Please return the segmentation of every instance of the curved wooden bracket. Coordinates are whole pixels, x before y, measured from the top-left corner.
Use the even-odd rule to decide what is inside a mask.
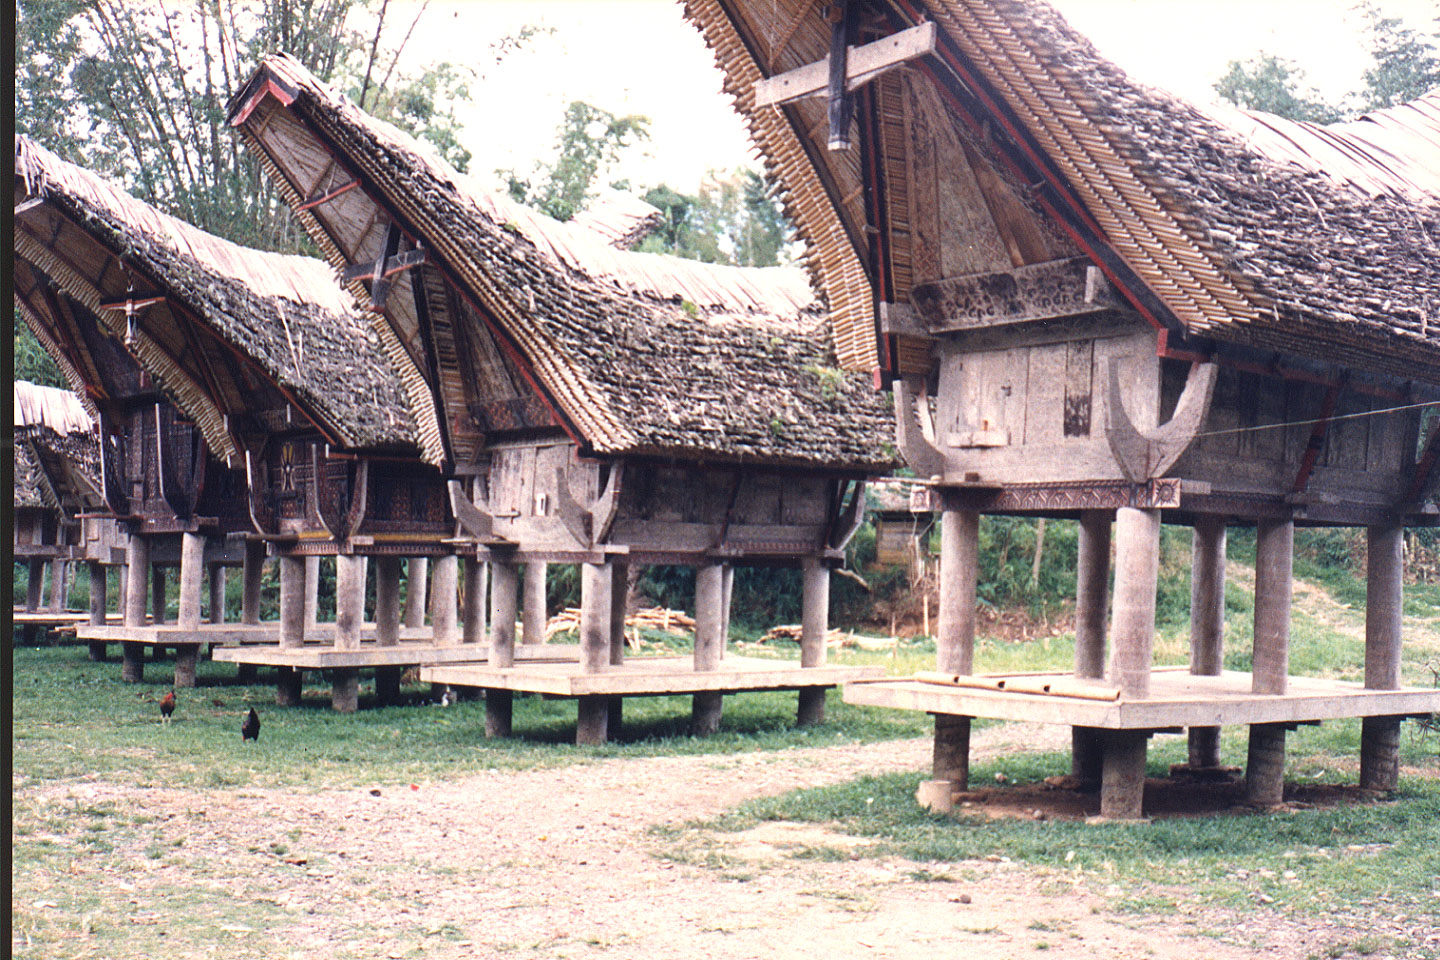
[[[556,466],[556,504],[559,517],[573,537],[584,546],[592,547],[606,539],[617,513],[624,467],[621,461],[613,464],[604,491],[587,507],[581,505],[574,497],[569,484],[566,466],[562,464]]]
[[[926,437],[926,433],[933,435],[934,431],[923,431],[917,418],[917,414],[929,418],[928,409],[917,411],[916,399],[910,383],[905,377],[894,380],[894,397],[898,444],[905,459],[919,477],[926,478],[944,475],[946,457]]]
[[[452,512],[463,531],[469,535],[481,540],[493,540],[493,515],[477,506],[466,492],[460,480],[450,479],[447,484]]]
[[[268,509],[263,499],[267,481],[267,472],[263,463],[259,462],[253,450],[246,449],[244,453],[248,510],[252,524],[257,533],[264,535],[273,535],[278,533],[278,528],[274,523],[274,512]]]
[[[351,478],[350,500],[343,525],[344,533],[347,540],[353,538],[358,532],[365,518],[368,505],[368,460],[361,459],[355,465]]]
[[[1124,404],[1119,363],[1111,362],[1110,369],[1106,437],[1112,453],[1124,476],[1134,484],[1163,476],[1195,439],[1209,414],[1218,368],[1216,363],[1193,363],[1171,420],[1150,432],[1142,432],[1135,427]]]
[[[844,550],[865,521],[865,504],[866,482],[858,481],[849,503],[839,515],[834,526],[835,532],[829,545],[832,549]]]

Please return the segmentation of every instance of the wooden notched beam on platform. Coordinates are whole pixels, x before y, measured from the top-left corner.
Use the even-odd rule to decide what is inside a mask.
[[[1153,431],[1143,432],[1136,428],[1125,407],[1120,364],[1111,362],[1106,437],[1115,459],[1125,477],[1133,483],[1140,483],[1161,476],[1173,465],[1196,438],[1210,411],[1218,369],[1215,363],[1193,364],[1171,420]]]
[[[852,46],[845,49],[845,88],[851,92],[885,72],[906,63],[935,51],[936,31],[934,22],[927,22],[862,46]],[[804,98],[825,94],[829,88],[830,62],[828,58],[755,83],[756,107],[781,104]]]
[[[1009,271],[959,276],[917,285],[911,292],[911,300],[923,326],[931,333],[965,330],[1027,321],[1080,315],[1112,309],[1120,302],[1112,287],[1096,267],[1084,257],[1021,266]]]
[[[612,464],[605,488],[588,507],[582,505],[574,497],[570,487],[566,468],[562,465],[556,467],[556,504],[558,515],[571,535],[582,545],[591,546],[603,541],[608,535],[616,514],[623,475],[623,461]]]

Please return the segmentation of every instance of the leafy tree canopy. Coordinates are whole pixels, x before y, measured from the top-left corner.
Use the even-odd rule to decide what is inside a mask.
[[[627,147],[649,139],[649,118],[638,115],[618,116],[584,101],[572,101],[567,107],[558,131],[555,161],[537,163],[530,177],[521,177],[512,169],[495,171],[504,179],[509,194],[518,201],[537,208],[554,219],[566,221],[582,210],[593,196],[596,181],[613,167]],[[609,185],[617,189],[628,189],[628,184],[616,180]]]

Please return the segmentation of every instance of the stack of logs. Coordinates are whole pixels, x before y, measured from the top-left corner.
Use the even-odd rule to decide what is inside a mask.
[[[630,647],[638,649],[640,645],[640,630],[645,629],[668,633],[693,634],[696,626],[696,620],[681,611],[655,607],[638,611],[625,617],[627,643]],[[545,630],[545,638],[547,642],[557,633],[579,632],[581,612],[580,608],[567,608],[548,621]]]

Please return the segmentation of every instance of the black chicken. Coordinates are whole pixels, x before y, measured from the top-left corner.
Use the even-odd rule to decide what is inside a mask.
[[[242,724],[241,730],[242,734],[242,741],[258,740],[261,724],[260,718],[252,706]]]

